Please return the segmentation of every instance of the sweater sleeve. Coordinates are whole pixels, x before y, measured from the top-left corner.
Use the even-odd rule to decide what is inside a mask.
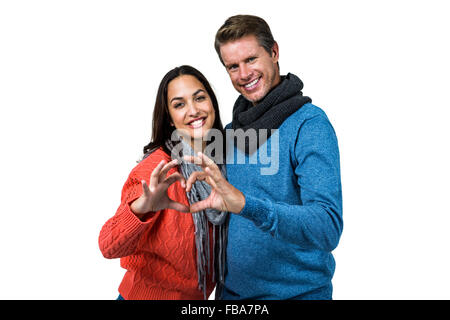
[[[249,195],[243,192],[246,199],[245,205],[240,214],[254,222],[259,228],[277,238],[296,244],[305,249],[315,249],[331,251],[337,246],[343,228],[342,213],[342,196],[340,174],[339,153],[337,140],[334,130],[326,116],[316,116],[304,122],[299,131],[295,146],[295,168],[294,172],[299,188],[299,195],[302,205],[291,205],[286,203],[274,202]]]
[[[125,257],[134,253],[137,247],[141,235],[152,226],[159,215],[161,211],[148,213],[142,221],[132,212],[130,206],[132,202],[142,195],[142,187],[141,180],[145,180],[148,184],[149,177],[151,172],[155,166],[151,166],[150,170],[133,170],[130,174],[122,189],[121,202],[114,216],[105,223],[100,232],[99,239],[99,247],[104,257],[108,259]]]

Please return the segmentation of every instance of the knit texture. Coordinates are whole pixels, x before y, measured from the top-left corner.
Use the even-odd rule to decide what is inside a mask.
[[[338,244],[343,227],[342,214],[342,200],[338,144],[334,130],[325,113],[319,108],[309,102],[285,120],[278,130],[278,136],[273,134],[266,142],[267,150],[271,153],[272,162],[278,161],[278,173],[271,175],[261,175],[260,169],[270,166],[260,162],[261,148],[250,157],[234,147],[234,159],[227,153],[227,172],[229,182],[244,193],[246,203],[240,214],[234,214],[230,216],[227,256],[227,272],[222,299],[332,299],[332,278],[335,266],[335,262],[331,253]],[[239,157],[245,157],[245,164],[237,163]],[[279,145],[272,149],[272,145],[278,141]],[[277,147],[279,157],[273,152]]]
[[[207,270],[210,265],[212,260],[215,267],[212,273],[214,278],[221,282],[224,280],[225,253],[228,225],[228,212],[221,211],[211,208],[207,208],[198,212],[192,212],[192,215],[195,228],[195,235],[197,255],[197,270],[199,281],[199,288],[203,290],[206,299],[206,284],[207,274],[212,270]],[[194,157],[195,153],[191,146],[178,136],[178,140],[175,146],[172,140],[166,141],[166,146],[171,152],[171,158],[179,160],[179,170],[187,181],[193,172],[203,170],[200,166],[194,163],[186,162],[183,157],[189,155]],[[206,181],[197,180],[191,187],[190,191],[187,194],[188,200],[191,205],[208,198],[212,190],[211,186]],[[215,245],[213,248],[214,255],[210,256],[209,222],[213,225],[213,241]],[[225,165],[218,164],[220,170],[224,177],[226,177]],[[216,241],[216,226],[218,235]],[[217,274],[214,273],[217,269]]]
[[[203,300],[203,293],[198,287],[198,279],[196,261],[195,230],[191,214],[179,212],[171,209],[167,209],[147,214],[142,221],[135,216],[130,208],[130,204],[142,194],[141,180],[149,181],[151,173],[162,160],[171,161],[170,157],[162,149],[158,149],[138,164],[131,172],[123,187],[120,204],[114,216],[107,221],[100,231],[99,240],[99,246],[104,257],[109,259],[120,258],[120,265],[127,270],[119,287],[119,292],[126,300],[149,299],[170,300],[174,299],[187,300]],[[168,188],[168,196],[175,201],[189,205],[185,191],[177,181]],[[209,275],[206,287],[208,297],[212,291],[215,284]],[[167,172],[169,176],[177,171],[176,167]],[[212,228],[209,228],[212,249]]]
[[[281,83],[274,88],[255,106],[243,96],[241,94],[237,99],[233,108],[233,115],[232,126],[233,130],[240,129],[246,130],[251,129],[257,130],[266,129],[266,135],[265,139],[259,135],[256,136],[256,141],[251,141],[251,134],[248,140],[245,140],[245,145],[242,149],[248,154],[254,153],[258,147],[264,143],[266,139],[270,137],[272,131],[269,129],[278,129],[285,119],[304,105],[305,103],[312,102],[311,98],[302,95],[303,83],[296,75],[289,73],[285,76],[281,76]]]

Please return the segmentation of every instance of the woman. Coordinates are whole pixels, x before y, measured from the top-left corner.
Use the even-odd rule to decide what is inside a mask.
[[[153,116],[152,138],[150,143],[144,147],[144,157],[131,172],[122,190],[121,203],[115,215],[104,224],[99,237],[99,247],[105,258],[121,258],[121,266],[127,270],[119,287],[119,299],[206,299],[214,289],[215,275],[223,279],[225,251],[227,212],[211,209],[207,209],[189,214],[190,205],[207,200],[212,188],[205,182],[189,183],[189,190],[186,190],[186,183],[191,173],[202,170],[194,164],[182,161],[183,157],[195,154],[204,150],[208,133],[212,128],[224,132],[219,113],[217,100],[206,78],[195,68],[188,66],[182,66],[169,71],[162,80],[158,90]],[[183,132],[184,136],[177,133]]]

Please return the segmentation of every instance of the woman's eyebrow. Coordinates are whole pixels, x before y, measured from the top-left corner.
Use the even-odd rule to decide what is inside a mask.
[[[204,93],[206,91],[202,89],[199,89],[193,93],[192,96],[195,96],[202,92]],[[170,102],[171,103],[175,100],[183,100],[183,97],[175,97],[171,99]]]
[[[175,100],[183,100],[183,98],[181,97],[175,97],[171,99],[170,102],[171,103]]]
[[[200,93],[201,92],[205,93],[203,92],[206,92],[202,89],[198,89],[192,96],[194,96]]]

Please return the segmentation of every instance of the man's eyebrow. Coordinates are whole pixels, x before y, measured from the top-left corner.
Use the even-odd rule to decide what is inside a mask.
[[[228,69],[233,66],[236,66],[238,64],[236,63],[231,63],[224,66]]]

